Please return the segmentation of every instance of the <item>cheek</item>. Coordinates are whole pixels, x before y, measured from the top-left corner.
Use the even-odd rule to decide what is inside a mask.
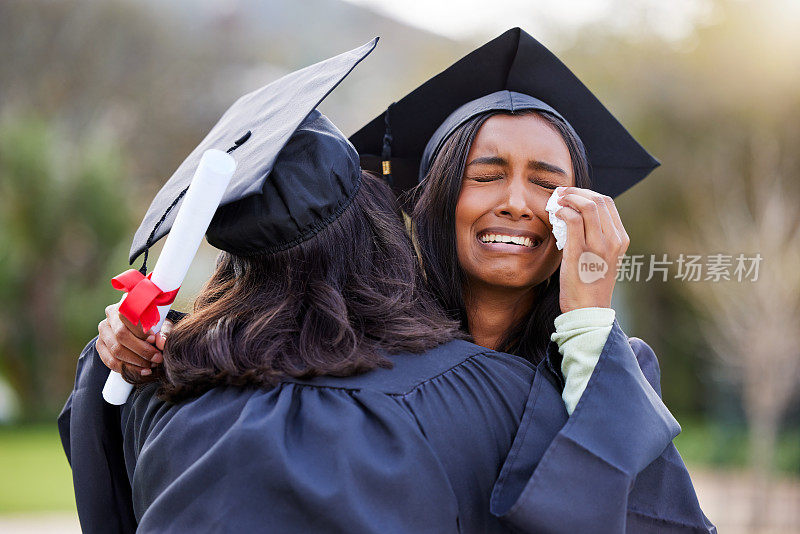
[[[478,213],[482,208],[475,193],[467,188],[462,190],[457,201],[455,212],[456,221],[466,222],[470,219],[474,219],[474,214]]]
[[[455,229],[457,245],[460,250],[463,245],[468,244],[473,232],[473,226],[478,219],[486,212],[485,202],[481,202],[480,197],[473,191],[468,190],[462,190],[458,200],[455,211]]]
[[[563,251],[558,250],[555,244],[555,237],[552,237],[547,249],[544,254],[543,269],[545,272],[545,278],[550,276],[559,268],[563,255]]]
[[[468,272],[472,270],[470,258],[471,256],[469,252],[471,231],[472,226],[469,217],[464,217],[464,213],[457,210],[455,218],[455,237],[456,253],[459,264]]]

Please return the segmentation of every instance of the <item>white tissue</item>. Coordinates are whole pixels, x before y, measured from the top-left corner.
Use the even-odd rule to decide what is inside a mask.
[[[562,208],[557,202],[560,197],[556,191],[554,191],[547,203],[545,208],[549,215],[550,222],[553,228],[552,232],[556,239],[556,246],[558,250],[562,250],[566,244],[567,234],[567,229],[566,222],[555,215],[555,212]]]

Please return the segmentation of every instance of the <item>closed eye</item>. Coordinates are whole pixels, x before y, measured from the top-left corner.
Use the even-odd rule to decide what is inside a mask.
[[[558,187],[564,184],[559,184],[545,179],[537,178],[530,178],[530,182],[540,186],[549,190],[553,190]]]
[[[503,175],[481,175],[479,176],[475,176],[467,177],[471,180],[478,182],[489,182],[505,178]]]

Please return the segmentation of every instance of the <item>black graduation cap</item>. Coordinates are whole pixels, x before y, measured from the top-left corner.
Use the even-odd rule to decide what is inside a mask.
[[[514,28],[470,53],[408,94],[349,138],[361,154],[361,167],[386,174],[396,190],[407,190],[415,186],[427,170],[438,145],[457,127],[472,116],[483,111],[495,110],[552,109],[571,125],[583,142],[587,152],[593,189],[610,196],[617,196],[647,176],[660,163],[643,148],[575,75],[553,54],[531,36],[519,28]],[[436,132],[446,120],[448,126]],[[450,117],[457,110],[458,117]]]
[[[210,148],[236,150],[237,168],[206,234],[209,243],[220,249],[242,255],[283,250],[310,238],[334,219],[348,206],[360,183],[358,154],[346,137],[315,108],[376,46],[378,37],[360,47],[291,73],[264,87],[239,98],[227,111],[156,195],[134,237],[129,256],[130,263],[170,231],[185,192],[204,152]]]

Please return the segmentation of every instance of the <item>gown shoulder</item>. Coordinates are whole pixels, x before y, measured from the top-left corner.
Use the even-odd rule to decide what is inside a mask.
[[[367,373],[345,377],[323,376],[306,379],[287,379],[286,382],[321,387],[376,391],[389,395],[404,396],[427,386],[436,387],[435,381],[447,374],[460,375],[470,374],[470,369],[477,367],[484,368],[488,374],[500,374],[504,379],[507,371],[531,377],[534,371],[534,366],[522,358],[496,352],[463,340],[454,340],[420,354],[404,353],[387,355],[393,364],[392,368],[377,368]]]

